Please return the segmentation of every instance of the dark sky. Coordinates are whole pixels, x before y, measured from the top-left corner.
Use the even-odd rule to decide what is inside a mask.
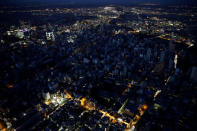
[[[131,4],[148,3],[158,3],[162,5],[165,4],[172,4],[183,5],[188,4],[190,5],[197,4],[197,0],[0,0],[0,4],[3,5],[17,5],[34,4],[72,4],[76,5],[83,4]]]

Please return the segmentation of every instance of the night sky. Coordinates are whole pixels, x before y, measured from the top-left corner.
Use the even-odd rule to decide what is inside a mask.
[[[197,4],[197,0],[0,0],[0,4],[3,5],[19,5],[36,4],[75,4],[73,5],[82,4],[136,4],[147,3],[164,4],[162,5],[168,4],[185,5],[185,4],[192,5]]]

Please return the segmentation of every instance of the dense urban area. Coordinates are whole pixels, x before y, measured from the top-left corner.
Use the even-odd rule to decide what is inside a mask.
[[[5,131],[35,130],[38,131],[69,131],[73,130],[82,131],[94,130],[103,131],[116,131],[121,130],[130,131],[141,130],[139,131],[160,130],[193,130],[197,129],[197,51],[196,45],[197,39],[197,7],[177,6],[142,5],[134,6],[112,6],[67,8],[61,7],[57,8],[51,7],[2,7],[0,10],[0,121],[0,130]]]

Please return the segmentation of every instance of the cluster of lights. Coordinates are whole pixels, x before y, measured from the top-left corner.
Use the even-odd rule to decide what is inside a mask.
[[[102,114],[102,117],[101,118],[105,117],[109,118],[109,120],[113,123],[119,123],[121,126],[122,124],[126,125],[127,128],[125,130],[131,129],[134,128],[137,123],[141,118],[141,117],[145,112],[148,108],[149,107],[145,104],[144,104],[138,108],[139,113],[135,115],[137,116],[133,117],[135,118],[131,120],[130,123],[127,122],[120,118],[115,117],[115,114],[114,116],[109,113],[102,110],[97,109],[97,108],[93,102],[89,101],[84,97],[82,98],[77,98],[76,101],[77,99],[80,103],[80,106],[85,109],[90,111],[95,110]],[[74,98],[73,98],[65,89],[65,98],[68,99],[76,99]],[[129,87],[131,87],[130,85]]]

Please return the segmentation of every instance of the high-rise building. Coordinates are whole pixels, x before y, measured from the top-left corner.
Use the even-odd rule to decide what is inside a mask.
[[[16,33],[16,37],[20,38],[21,39],[25,38],[24,37],[24,32],[20,31],[17,31]]]
[[[170,40],[169,43],[169,50],[170,52],[174,52],[175,48],[175,43],[174,45],[173,40]]]
[[[55,39],[54,33],[52,32],[46,32],[46,36],[47,40],[51,40],[54,41]]]

